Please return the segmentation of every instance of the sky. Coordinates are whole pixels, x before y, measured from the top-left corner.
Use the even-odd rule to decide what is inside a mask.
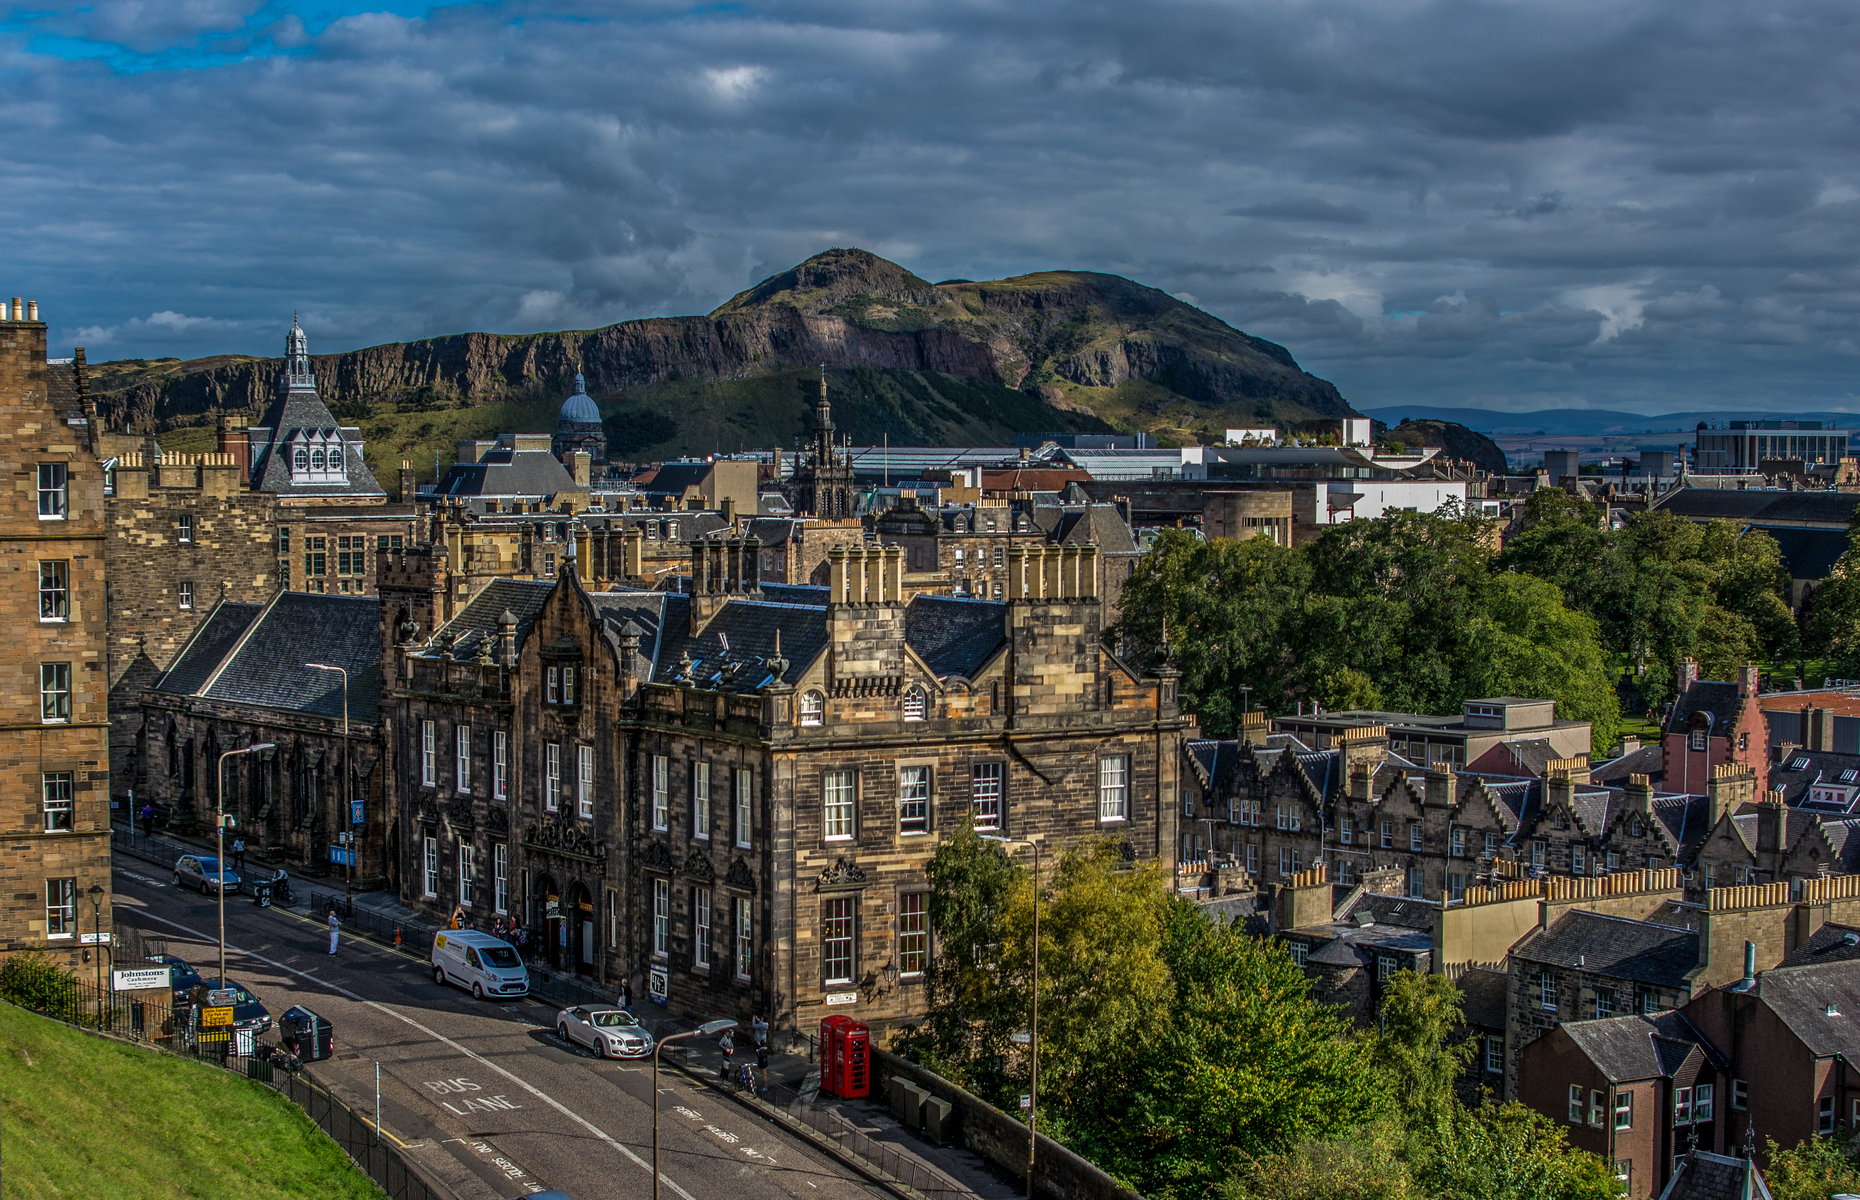
[[[0,0],[0,292],[40,300],[56,354],[82,343],[92,359],[277,352],[295,310],[319,353],[465,330],[523,332],[701,311],[829,246],[862,246],[935,281],[1071,268],[1116,273],[1165,290],[1291,352],[1359,407],[1860,410],[1860,7],[1837,1],[1517,0],[807,0],[708,4],[259,0]]]

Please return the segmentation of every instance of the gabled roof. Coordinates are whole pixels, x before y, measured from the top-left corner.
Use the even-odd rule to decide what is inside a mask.
[[[1673,1175],[1658,1200],[1774,1200],[1760,1168],[1752,1160],[1719,1155],[1694,1149],[1676,1161]]]
[[[1613,787],[1622,787],[1627,783],[1629,776],[1636,774],[1647,775],[1650,781],[1658,784],[1662,779],[1665,752],[1660,744],[1645,746],[1591,768],[1590,776],[1593,782]]]
[[[1565,913],[1546,929],[1537,929],[1511,950],[1511,956],[1521,961],[1584,971],[1608,977],[1674,987],[1685,986],[1687,976],[1698,964],[1699,934],[1688,930],[1578,910]]]
[[[1006,640],[1006,606],[997,602],[965,598],[919,595],[912,600],[906,612],[906,640],[937,676],[955,676],[971,680]]]
[[[155,684],[155,690],[185,695],[195,694],[206,682],[264,609],[264,604],[226,601],[216,604],[167,670]]]
[[[1851,1058],[1860,1053],[1860,963],[1844,961],[1814,965],[1781,967],[1758,973],[1756,993],[1761,1001],[1819,1058],[1841,1053]]]
[[[548,451],[499,448],[488,452],[477,462],[452,464],[434,489],[437,495],[455,497],[487,496],[541,498],[568,492],[586,492],[587,488],[577,483],[565,467]]]
[[[1823,750],[1819,751],[1796,749],[1770,767],[1769,788],[1784,792],[1785,803],[1792,806],[1801,805],[1807,800],[1810,788],[1818,783],[1851,788],[1860,788],[1860,755]],[[1856,791],[1856,801],[1844,809],[1822,808],[1817,811],[1834,812],[1838,811],[1851,812],[1860,801],[1860,791]]]
[[[776,634],[779,629],[782,656],[788,663],[781,680],[792,685],[828,645],[825,609],[735,598],[725,603],[696,636],[690,634],[690,596],[670,595],[665,597],[664,630],[651,677],[654,682],[673,682],[687,653],[693,662],[691,678],[697,687],[739,693],[755,692],[771,680],[766,662],[774,655]]]
[[[502,614],[507,611],[517,619],[517,646],[521,647],[554,586],[554,582],[496,579],[485,585],[451,621],[434,631],[430,643],[417,653],[429,657],[438,657],[447,635],[455,638],[452,649],[455,660],[472,660],[479,656],[485,639],[495,639]]]
[[[1785,957],[1780,965],[1784,967],[1811,965],[1833,962],[1860,962],[1860,927],[1828,923],[1823,925]]]
[[[1676,1010],[1566,1023],[1560,1027],[1612,1083],[1624,1083],[1672,1076],[1694,1052],[1716,1059],[1700,1033]]]
[[[687,488],[698,488],[712,474],[713,464],[706,462],[670,462],[661,465],[652,479],[642,486],[642,490],[654,494],[682,495]]]
[[[285,592],[277,594],[261,614],[228,613],[208,644],[194,638],[180,674],[171,670],[157,685],[157,690],[198,696],[211,700],[337,719],[343,716],[342,676],[308,667],[313,662],[344,668],[348,674],[348,713],[352,727],[375,723],[381,684],[380,604],[376,598]]]
[[[1688,732],[1692,727],[1693,716],[1701,713],[1708,718],[1711,736],[1729,736],[1741,703],[1738,683],[1700,680],[1692,684],[1675,702],[1665,728],[1669,732]]]
[[[1656,795],[1652,802],[1653,813],[1682,857],[1689,856],[1711,833],[1711,815],[1709,798],[1703,795]]]
[[[1860,496],[1854,493],[1683,488],[1670,493],[1655,505],[1694,520],[1729,519],[1740,523],[1801,522],[1824,524],[1844,529],[1860,502]]]

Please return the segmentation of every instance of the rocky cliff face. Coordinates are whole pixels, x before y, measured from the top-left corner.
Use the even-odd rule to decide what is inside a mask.
[[[826,251],[740,294],[707,316],[636,320],[599,329],[514,336],[470,333],[372,347],[313,360],[325,396],[334,406],[395,404],[451,407],[560,393],[578,368],[597,399],[615,399],[679,379],[734,380],[821,362],[837,371],[864,368],[936,373],[1033,393],[1068,410],[1095,409],[1095,395],[1135,380],[1153,384],[1207,409],[1233,408],[1235,417],[1296,422],[1347,415],[1353,411],[1331,384],[1301,371],[1285,348],[1247,335],[1158,290],[1107,274],[1052,272],[982,283],[954,281],[933,285],[863,250]],[[105,363],[94,367],[93,387],[113,427],[164,428],[201,422],[219,411],[256,417],[270,400],[280,361],[223,355],[201,360]]]

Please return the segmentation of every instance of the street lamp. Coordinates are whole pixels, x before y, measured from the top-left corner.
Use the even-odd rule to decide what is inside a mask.
[[[1034,1199],[1035,1179],[1034,1173],[1037,1142],[1037,1090],[1038,1060],[1037,1056],[1040,920],[1040,843],[1025,839],[1015,839],[983,834],[982,839],[999,843],[1004,846],[1025,845],[1033,850],[1033,937],[1031,1014],[1029,1036],[1030,1081],[1029,1100],[1029,1140],[1027,1174],[1027,1195],[1030,1200]]]
[[[342,738],[343,742],[343,803],[344,813],[343,824],[352,828],[345,852],[346,869],[345,894],[352,896],[354,875],[355,841],[352,800],[351,796],[348,718],[349,714],[348,693],[348,674],[345,668],[317,663],[307,663],[310,669],[338,672],[341,677],[343,700]]]
[[[216,865],[219,875],[217,891],[219,927],[219,986],[223,989],[226,985],[225,940],[225,862],[224,831],[226,820],[224,812],[224,763],[228,758],[276,748],[274,743],[260,743],[224,752],[220,755],[216,767]]]
[[[658,1200],[660,1192],[659,1145],[659,1108],[657,1083],[660,1051],[665,1044],[672,1041],[714,1036],[728,1030],[737,1028],[739,1023],[733,1019],[718,1019],[703,1024],[694,1030],[668,1035],[657,1040],[654,1045],[651,1089],[652,1093],[652,1172],[653,1176],[652,1193],[653,1200]]]
[[[100,885],[94,884],[86,890],[93,907],[93,952],[96,964],[96,984],[100,1006],[102,1001],[101,971],[102,957],[100,927],[101,898],[105,892]]]

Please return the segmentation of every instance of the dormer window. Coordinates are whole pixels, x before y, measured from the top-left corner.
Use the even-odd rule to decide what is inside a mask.
[[[294,452],[293,467],[296,472],[301,473],[308,471],[309,467],[309,457],[307,451],[300,448]]]
[[[824,710],[824,696],[819,692],[810,690],[801,696],[799,710],[799,721],[802,726],[819,726],[823,724]]]
[[[924,691],[920,688],[913,686],[906,691],[903,700],[903,719],[908,722],[915,721],[924,721],[926,714],[926,699]]]
[[[339,472],[343,470],[343,456],[341,451],[337,449],[333,449],[329,452],[328,459],[328,469],[332,472]]]
[[[311,458],[311,470],[314,472],[321,472],[326,470],[326,464],[324,452],[320,450],[312,451]]]
[[[1701,752],[1707,748],[1707,732],[1703,729],[1695,729],[1692,733],[1690,739],[1690,750]]]

